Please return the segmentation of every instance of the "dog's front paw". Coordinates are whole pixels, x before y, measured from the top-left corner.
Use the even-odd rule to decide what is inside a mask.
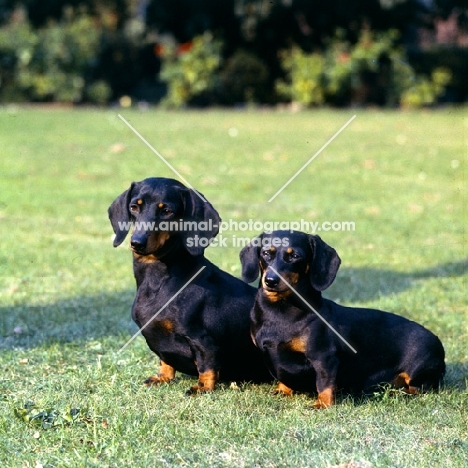
[[[168,383],[173,379],[165,376],[153,375],[152,375],[143,382],[147,387],[149,387],[163,384],[164,383]]]
[[[197,394],[209,393],[213,391],[213,389],[198,385],[194,385],[196,386],[189,387],[191,388],[185,392],[186,396],[194,396]]]
[[[205,372],[200,373],[197,385],[191,387],[186,393],[186,395],[190,396],[194,395],[198,393],[208,393],[213,391],[217,382],[219,379],[219,371],[210,370]]]
[[[330,407],[331,405],[324,402],[318,399],[312,405],[314,409],[326,409]]]
[[[176,372],[174,368],[161,360],[160,366],[158,374],[153,375],[148,378],[144,381],[144,384],[149,387],[152,386],[159,385],[164,383],[168,383],[174,379]]]
[[[316,409],[325,409],[331,407],[334,403],[334,392],[332,388],[326,388],[326,389],[318,394],[318,397],[313,406]]]
[[[274,391],[274,394],[277,395],[288,396],[292,396],[294,392],[295,391],[285,385],[282,383],[280,381],[277,387]]]

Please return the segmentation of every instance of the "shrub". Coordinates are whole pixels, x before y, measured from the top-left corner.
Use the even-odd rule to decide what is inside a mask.
[[[400,104],[404,106],[419,106],[433,104],[444,91],[450,79],[450,71],[441,68],[434,70],[429,77],[417,75],[409,64],[402,48],[397,45],[398,34],[394,30],[378,34],[364,29],[360,35],[357,43],[353,45],[342,39],[343,35],[339,30],[334,39],[329,42],[323,53],[308,54],[297,48],[281,54],[281,64],[286,73],[286,80],[277,81],[276,89],[281,95],[306,106],[328,103],[339,104],[355,104],[372,103],[389,106]]]
[[[307,54],[298,48],[294,48],[289,52],[284,50],[280,54],[280,60],[283,67],[287,73],[288,81],[278,81],[276,87],[279,94],[289,98],[294,102],[302,104],[306,106],[322,104],[325,100],[325,84],[324,79],[325,65],[325,61],[323,56],[317,53]]]
[[[425,105],[429,105],[436,101],[437,97],[441,96],[444,92],[447,85],[451,79],[451,73],[446,68],[438,67],[431,73],[431,80],[424,77],[418,77],[413,85],[402,92],[400,101],[403,107],[420,107]]]
[[[79,14],[68,18],[59,23],[53,23],[43,29],[34,31],[27,20],[13,21],[0,29],[0,76],[2,80],[2,92],[0,96],[2,100],[21,100],[76,102],[83,100],[86,83],[86,73],[97,59],[99,47],[100,30],[91,17],[85,14]],[[100,97],[105,96],[101,90]]]
[[[196,37],[189,43],[182,44],[178,46],[166,46],[162,48],[162,67],[159,79],[167,83],[168,89],[167,96],[163,99],[162,104],[168,107],[178,108],[184,106],[195,97],[213,90],[216,83],[215,76],[221,62],[221,43],[213,39],[212,34],[207,33]]]
[[[265,89],[268,81],[269,73],[268,68],[264,62],[255,55],[245,50],[238,50],[234,55],[229,58],[220,74],[221,92],[221,100],[227,104],[246,103],[261,102],[266,100]]]
[[[96,104],[103,105],[107,103],[110,99],[112,95],[112,91],[110,87],[106,81],[102,80],[99,80],[94,82],[86,88],[86,96],[88,100]]]
[[[27,66],[30,62],[34,54],[34,51],[38,42],[38,36],[32,29],[29,23],[20,19],[0,28],[0,99],[4,101],[20,101],[27,100],[28,97],[21,85],[17,82],[17,74],[19,69]]]

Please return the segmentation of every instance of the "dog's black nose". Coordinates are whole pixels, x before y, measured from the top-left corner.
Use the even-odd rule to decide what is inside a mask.
[[[264,283],[267,287],[272,288],[273,288],[277,287],[280,281],[280,279],[278,276],[270,275],[267,274],[264,279]]]
[[[132,237],[130,243],[132,248],[137,251],[143,251],[146,247],[147,241],[145,238],[137,237]]]

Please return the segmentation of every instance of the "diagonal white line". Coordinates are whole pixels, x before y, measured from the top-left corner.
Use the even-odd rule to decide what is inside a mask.
[[[284,184],[267,202],[271,202],[275,198],[302,172],[321,152],[341,133],[356,117],[355,114],[351,119],[336,132],[334,136],[329,139],[328,142],[323,145],[304,165]]]
[[[204,202],[208,202],[181,174],[161,155],[142,135],[123,117],[120,113],[118,116],[138,137],[158,156],[189,188],[195,192],[195,194]]]
[[[306,301],[306,299],[301,296],[276,270],[270,265],[269,267],[291,290],[295,294],[303,301],[305,305],[317,315],[328,327],[332,331],[355,353],[357,353],[356,349],[353,348],[350,344],[325,318],[321,316],[317,310]]]
[[[144,326],[139,329],[127,342],[124,346],[121,347],[117,354],[123,351],[142,331],[162,312],[181,292],[200,274],[202,270],[206,268],[206,266],[202,266],[177,292],[174,296],[165,303]]]

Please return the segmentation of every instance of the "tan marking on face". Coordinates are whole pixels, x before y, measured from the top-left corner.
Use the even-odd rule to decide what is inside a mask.
[[[293,251],[293,250],[290,246],[286,251],[287,254],[291,254]]]
[[[143,204],[143,200],[142,199],[138,199],[137,202],[138,205],[142,205]]]
[[[157,252],[164,244],[169,238],[171,234],[164,232],[155,232],[157,233],[152,233],[148,239],[147,246],[146,250],[150,252]],[[158,259],[155,253],[150,253],[145,255],[139,254],[133,251],[133,255],[135,259],[142,263],[149,264],[155,263]]]
[[[158,259],[155,255],[151,254],[147,255],[142,255],[138,254],[135,252],[133,252],[133,257],[138,261],[142,263],[149,264],[155,263]]]
[[[274,392],[274,394],[276,394],[286,396],[292,396],[294,392],[291,388],[287,387],[286,385],[281,382],[279,382],[277,387]]]
[[[272,253],[276,251],[276,248],[272,246],[271,246],[269,250],[271,253],[272,251]]]
[[[270,302],[277,302],[290,296],[292,290],[288,289],[280,292],[273,291],[269,291],[263,288],[263,292]]]
[[[299,275],[298,273],[290,272],[285,276],[286,281],[292,286],[294,286],[298,283],[299,279]]]
[[[164,204],[163,203],[159,203],[158,206],[158,208],[163,208],[164,206]]]
[[[158,242],[157,247],[158,249],[161,248],[170,237],[170,234],[166,232],[162,232],[164,233],[160,233],[158,237]]]
[[[303,353],[305,353],[307,349],[307,337],[305,336],[297,336],[287,343],[286,344],[289,350],[296,352]]]
[[[148,240],[147,246],[147,250],[151,252],[154,252],[160,249],[170,237],[170,234],[166,232],[153,232],[150,236]]]
[[[285,289],[281,291],[269,291],[264,281],[264,277],[266,273],[266,268],[264,271],[263,269],[263,274],[261,279],[261,283],[263,292],[268,299],[272,302],[276,302],[282,299],[284,299],[288,297],[292,292],[290,288],[286,286],[286,289]]]

